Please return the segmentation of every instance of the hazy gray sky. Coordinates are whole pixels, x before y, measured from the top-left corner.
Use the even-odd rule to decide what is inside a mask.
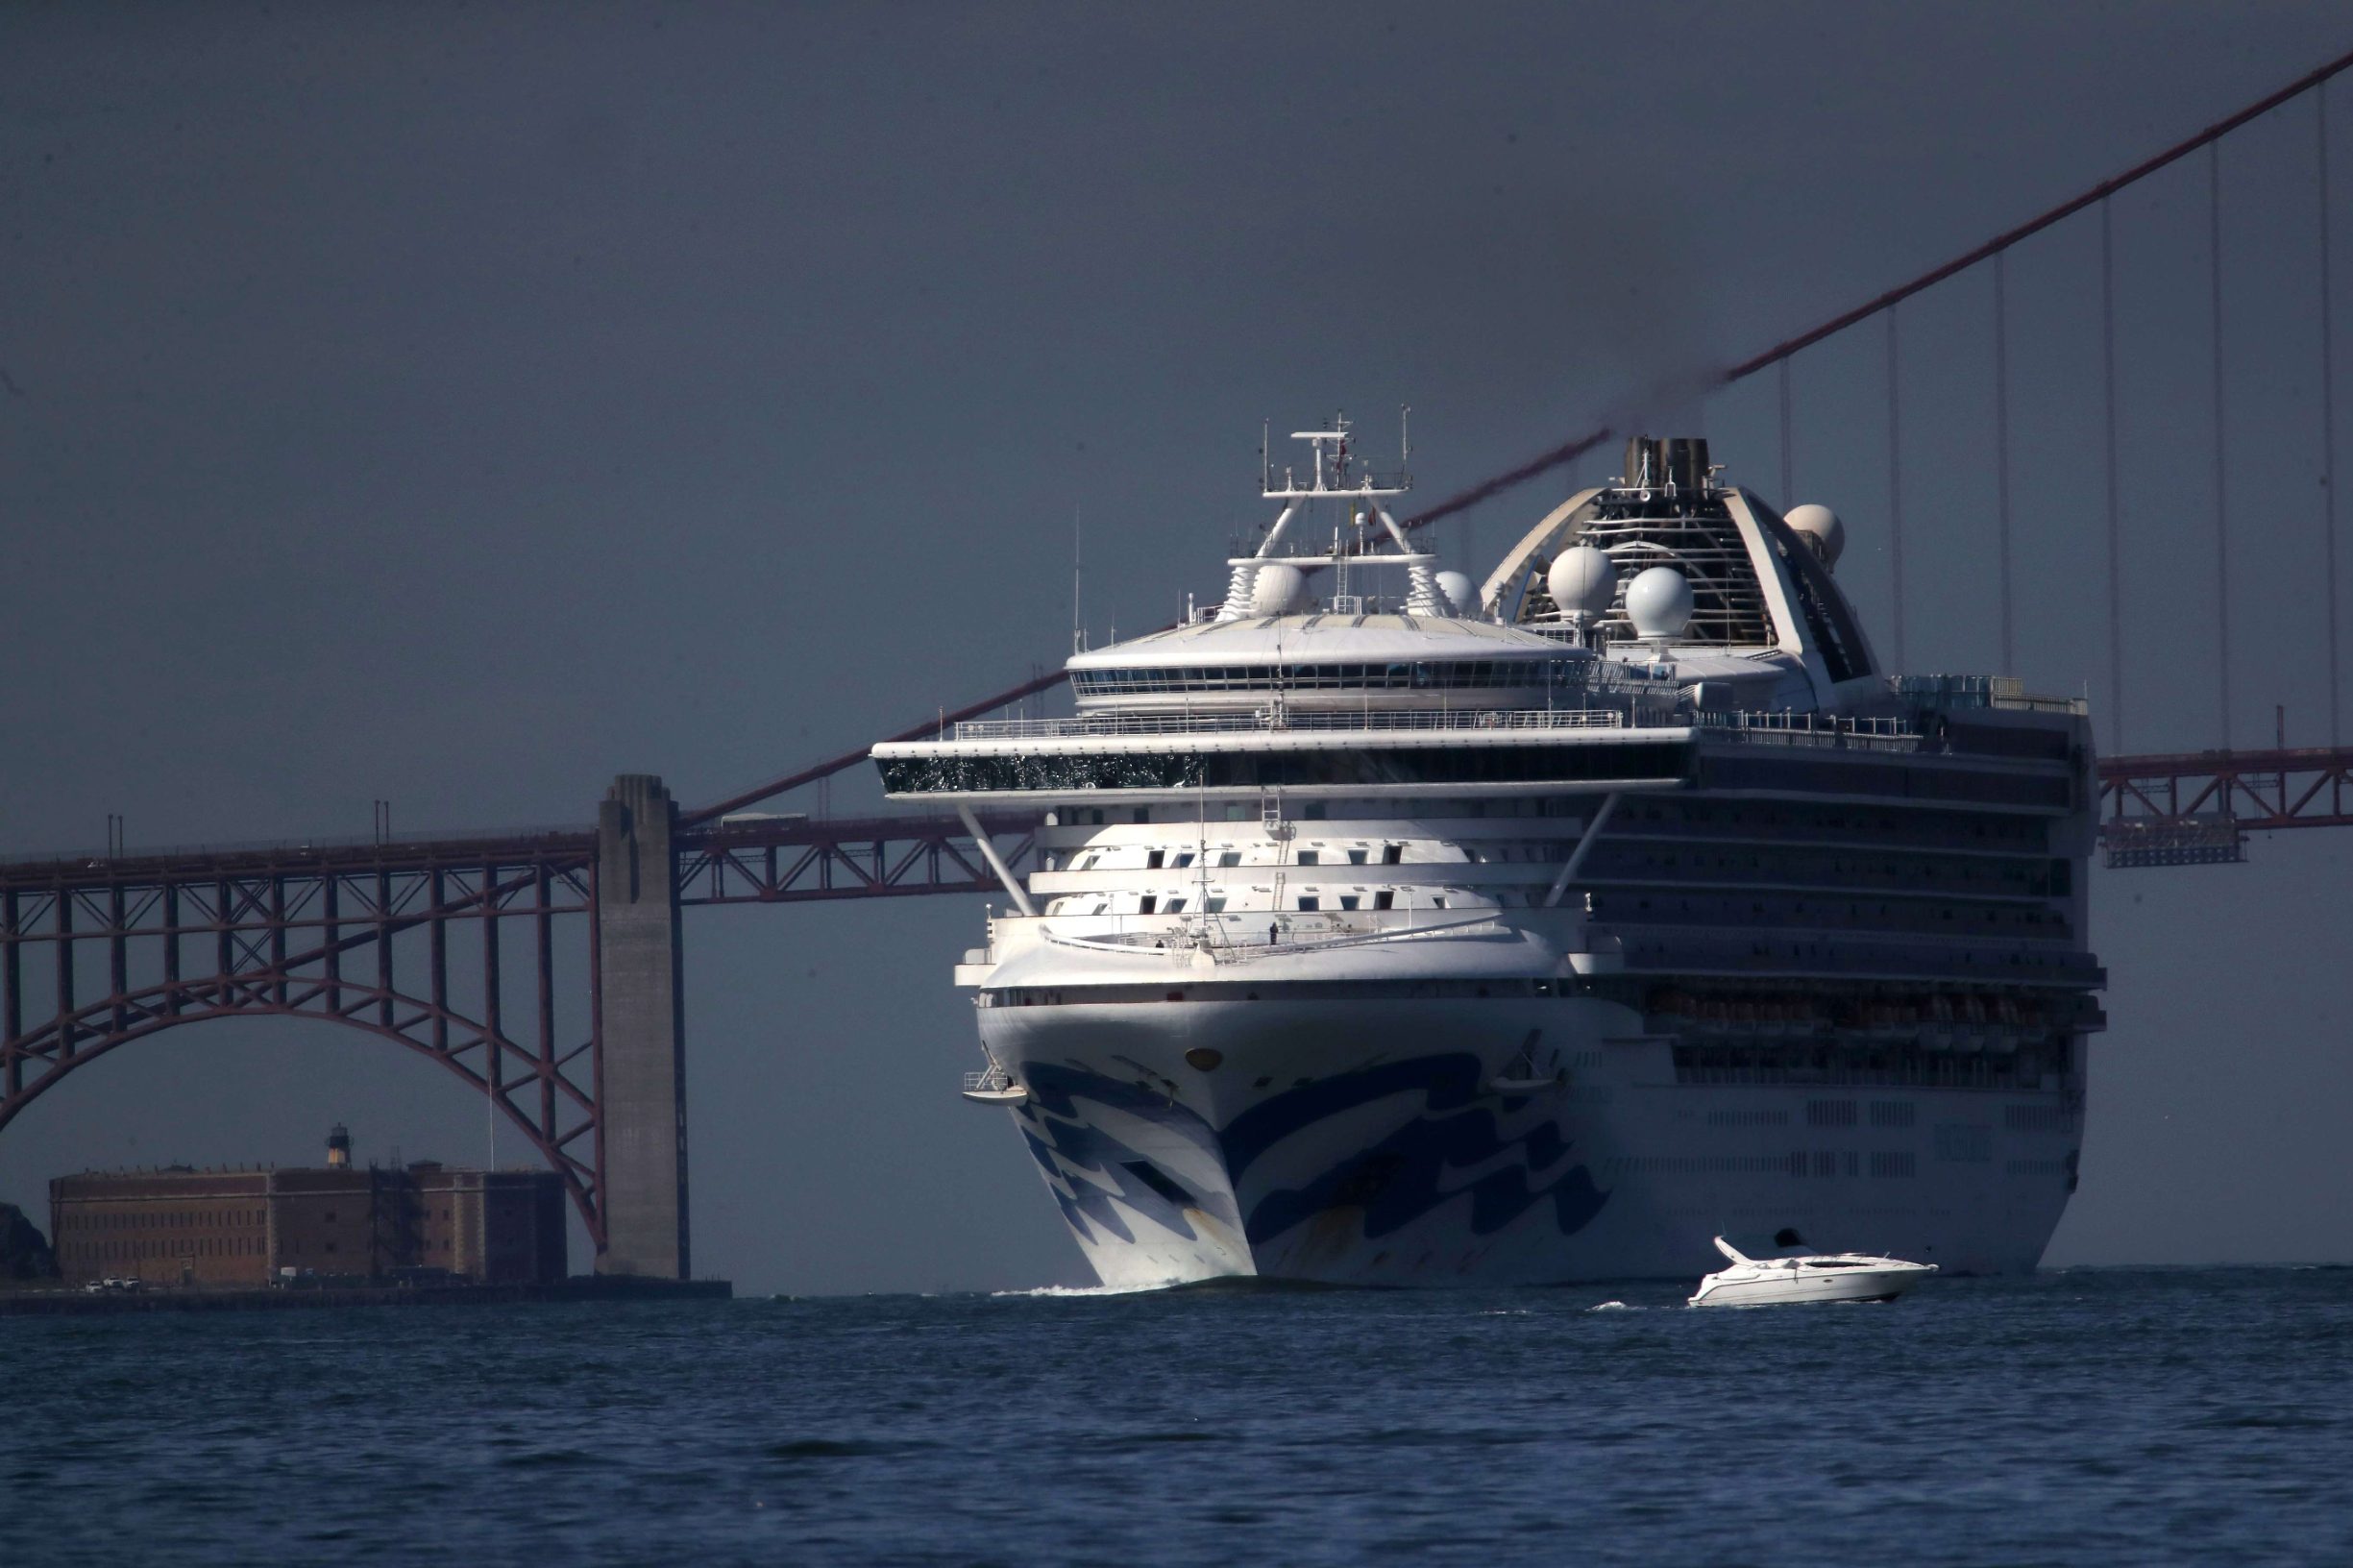
[[[2338,5],[1196,7],[82,6],[0,11],[0,575],[14,677],[0,683],[0,850],[87,845],[120,811],[135,845],[364,833],[380,796],[403,829],[584,821],[615,771],[658,771],[685,799],[707,798],[993,688],[1067,650],[1071,515],[1085,510],[1092,634],[1143,629],[1217,582],[1228,530],[1253,519],[1257,431],[1342,405],[1378,431],[1412,403],[1420,487],[1434,499],[1628,407],[1703,427],[1735,478],[1779,493],[1773,378],[1689,409],[1646,394],[1873,295],[2308,70],[2353,42]],[[763,1290],[1015,1286],[1084,1275],[1011,1127],[952,1094],[975,1049],[948,965],[978,937],[977,899],[693,914],[687,964],[698,1266]],[[2082,1187],[2053,1261],[2353,1257],[2341,907],[2353,834],[2259,843],[2252,867],[2097,876],[2095,938],[2112,975]],[[2327,738],[2318,566],[2315,123],[2308,100],[2239,135],[2223,149],[2236,739]],[[45,1215],[46,1177],[93,1163],[314,1159],[330,1120],[350,1121],[365,1157],[478,1157],[482,1106],[416,1057],[327,1025],[275,1021],[177,1030],[80,1071],[0,1136],[0,1196]],[[2130,750],[2217,745],[2204,162],[2194,160],[2118,201]],[[2010,261],[2020,674],[2105,701],[2095,221],[2076,220]],[[1995,666],[1988,298],[1981,272],[1905,310],[1902,326],[1907,644],[1915,668]],[[1851,528],[1841,576],[1889,643],[1885,340],[1875,323],[1797,366],[1795,498],[1835,504]],[[2334,113],[2339,323],[2353,323],[2353,86]],[[1482,564],[1559,493],[1556,484],[1483,506],[1441,548]]]

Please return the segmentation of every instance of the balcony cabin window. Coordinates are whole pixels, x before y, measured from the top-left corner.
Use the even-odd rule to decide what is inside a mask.
[[[1156,894],[1144,894],[1140,898],[1139,913],[1148,915],[1157,913],[1158,898]]]
[[[1146,870],[1158,870],[1164,867],[1165,855],[1165,851],[1161,849],[1153,849],[1147,853]]]
[[[1320,853],[1315,850],[1301,850],[1297,858],[1297,864],[1303,867],[1313,866],[1320,864]]]
[[[1339,898],[1339,906],[1342,911],[1356,911],[1360,906],[1360,899],[1358,895],[1350,894],[1341,894]]]
[[[1384,846],[1383,864],[1387,865],[1402,864],[1403,845],[1393,844]]]
[[[1297,901],[1297,908],[1304,912],[1313,912],[1320,909],[1320,902],[1319,897],[1312,895],[1301,895]]]
[[[1388,910],[1394,907],[1395,894],[1393,891],[1378,891],[1374,895],[1374,910]]]
[[[1350,865],[1364,865],[1367,861],[1367,850],[1360,848],[1347,850],[1347,860]]]

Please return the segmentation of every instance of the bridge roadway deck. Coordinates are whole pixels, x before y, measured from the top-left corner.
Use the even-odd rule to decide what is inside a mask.
[[[986,892],[998,887],[961,823],[951,815],[907,813],[823,819],[793,817],[717,822],[680,829],[674,842],[681,905],[762,902]],[[23,894],[89,893],[178,883],[445,871],[477,875],[585,872],[597,859],[597,832],[585,827],[475,835],[440,835],[386,840],[310,840],[122,851],[83,851],[0,860],[0,890]],[[983,813],[978,820],[991,835],[1017,841],[1008,861],[1026,853],[1035,814]]]
[[[2267,831],[2281,828],[2353,825],[2353,749],[2319,747],[2117,756],[2098,760],[2103,830],[2121,824],[2201,821],[2233,823],[2240,831]]]

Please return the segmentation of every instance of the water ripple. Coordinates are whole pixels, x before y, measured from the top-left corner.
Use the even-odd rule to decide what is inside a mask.
[[[1292,1563],[1817,1562],[1823,1542],[1867,1531],[1875,1556],[1943,1568],[2027,1561],[2295,1563],[2353,1559],[2353,1524],[2340,1505],[2353,1443],[2353,1271],[2076,1271],[2020,1281],[1940,1280],[1893,1309],[1687,1313],[1678,1285],[1458,1294],[1244,1288],[388,1312],[11,1320],[0,1345],[8,1418],[0,1427],[8,1567],[363,1559],[400,1564],[467,1561]]]

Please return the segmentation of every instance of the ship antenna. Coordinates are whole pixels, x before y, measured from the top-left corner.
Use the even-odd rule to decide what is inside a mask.
[[[1083,651],[1082,581],[1083,539],[1083,503],[1074,503],[1073,547],[1073,599],[1072,649],[1074,653]]]
[[[1409,405],[1401,405],[1400,415],[1401,432],[1401,470],[1409,469]]]

